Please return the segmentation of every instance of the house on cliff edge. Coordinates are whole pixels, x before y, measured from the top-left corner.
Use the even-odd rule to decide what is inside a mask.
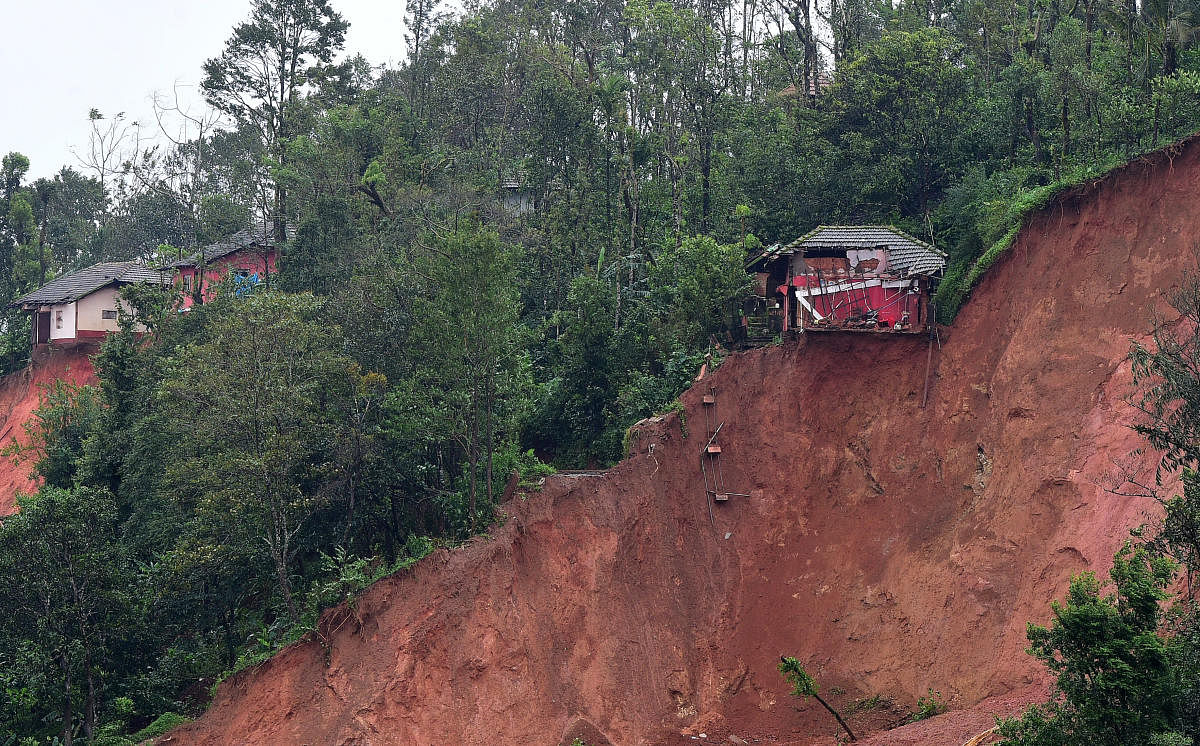
[[[946,266],[946,253],[892,226],[821,226],[789,243],[770,246],[748,261],[747,269],[756,274],[758,306],[767,316],[760,326],[768,332],[841,330],[916,334],[925,330],[932,317],[930,297]]]
[[[120,288],[134,283],[165,284],[169,281],[163,273],[136,261],[101,263],[60,276],[39,289],[11,303],[9,307],[18,307],[32,314],[31,340],[35,350],[51,343],[63,346],[103,339],[108,333],[119,330]]]
[[[268,283],[277,266],[278,250],[269,223],[241,231],[225,239],[207,246],[194,254],[169,264],[167,269],[178,275],[183,293],[183,308],[189,308],[199,299],[202,303],[211,300],[215,293],[217,284],[223,281],[233,281],[235,294],[245,292],[260,284]]]
[[[104,262],[58,277],[37,290],[12,302],[9,307],[18,307],[32,314],[31,340],[35,353],[49,345],[68,346],[87,341],[96,342],[119,329],[120,291],[123,286],[138,283],[169,285],[177,278],[183,293],[181,306],[188,309],[194,302],[212,300],[218,282],[230,280],[234,283],[234,292],[240,294],[269,281],[271,273],[275,272],[278,252],[268,226],[238,232],[222,241],[209,245],[192,255],[160,268],[152,268],[138,261]]]

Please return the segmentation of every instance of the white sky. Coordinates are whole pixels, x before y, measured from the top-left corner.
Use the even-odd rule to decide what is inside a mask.
[[[144,135],[157,131],[150,100],[155,92],[170,94],[175,85],[192,93],[197,112],[203,104],[197,90],[204,60],[219,55],[233,27],[249,15],[250,0],[0,0],[0,17],[4,31],[0,51],[0,154],[18,151],[31,159],[30,178],[52,175],[64,165],[79,166],[72,149],[84,154],[90,130],[88,111],[95,107],[108,116],[124,111],[128,120],[141,122]],[[333,0],[332,4],[350,24],[346,42],[347,53],[362,53],[372,64],[396,63],[404,56],[403,0]]]

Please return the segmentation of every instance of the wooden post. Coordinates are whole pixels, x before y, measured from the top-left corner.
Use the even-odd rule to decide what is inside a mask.
[[[926,408],[929,390],[929,385],[931,370],[932,351],[936,334],[936,315],[934,311],[934,307],[930,303],[927,316],[927,324],[929,331],[929,335],[927,353],[927,363],[925,375],[924,388],[921,409]]]
[[[789,330],[790,312],[790,297],[791,287],[790,281],[784,294],[783,317],[783,326],[782,330],[785,334]]]

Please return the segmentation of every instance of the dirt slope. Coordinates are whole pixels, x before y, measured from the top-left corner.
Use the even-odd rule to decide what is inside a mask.
[[[96,379],[90,356],[97,351],[91,346],[82,346],[74,349],[53,348],[41,355],[27,368],[0,379],[0,448],[8,447],[15,440],[22,445],[28,442],[24,427],[38,406],[42,390],[58,379],[78,384],[94,383]],[[0,515],[9,515],[16,510],[15,498],[18,492],[30,492],[37,489],[37,482],[30,477],[30,463],[16,463],[12,457],[0,455]]]
[[[685,396],[687,438],[677,416],[641,427],[633,456],[602,476],[552,477],[541,493],[513,502],[491,539],[429,558],[409,574],[383,581],[362,598],[353,614],[344,609],[326,616],[320,639],[295,645],[258,669],[224,684],[210,713],[170,737],[171,744],[558,744],[580,734],[590,744],[728,743],[731,734],[751,743],[833,743],[834,725],[818,706],[795,709],[775,668],[780,654],[798,655],[834,699],[843,704],[878,693],[896,703],[855,714],[850,723],[867,732],[892,726],[932,686],[959,712],[875,736],[868,743],[960,744],[1044,692],[1045,678],[1023,651],[1026,620],[1046,620],[1049,600],[1063,593],[1070,574],[1088,567],[1106,572],[1112,553],[1148,505],[1105,492],[1114,464],[1140,444],[1126,426],[1127,350],[1182,269],[1194,267],[1200,212],[1191,208],[1200,178],[1200,148],[1191,145],[1116,174],[1037,216],[963,311],[938,354],[929,408],[920,409],[926,350],[924,340],[823,336],[737,355]],[[727,488],[750,494],[716,507],[711,525],[698,463],[705,425],[699,397],[710,385],[717,394]]]

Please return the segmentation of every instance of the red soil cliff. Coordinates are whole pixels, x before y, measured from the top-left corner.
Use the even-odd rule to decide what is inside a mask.
[[[506,521],[486,540],[435,555],[408,573],[382,581],[361,598],[352,614],[344,608],[327,614],[319,636],[224,684],[206,716],[167,737],[172,744],[559,744],[579,734],[590,744],[696,743],[702,731],[708,742],[832,743],[836,725],[815,703],[797,710],[774,666],[782,653],[799,657],[837,703],[883,694],[898,704],[853,716],[850,723],[868,731],[890,725],[931,686],[958,712],[872,737],[868,743],[959,744],[1045,691],[1045,675],[1024,650],[1026,621],[1046,621],[1049,601],[1063,594],[1071,573],[1090,568],[1105,572],[1115,550],[1149,504],[1109,493],[1112,470],[1141,442],[1128,428],[1128,343],[1145,334],[1163,291],[1194,265],[1200,218],[1193,204],[1200,181],[1200,147],[1193,144],[1136,164],[1061,201],[1034,218],[965,308],[937,353],[929,406],[920,408],[926,353],[924,340],[829,335],[738,354],[683,397],[687,425],[676,415],[640,426],[631,457],[601,476],[553,476],[541,492],[508,504]],[[699,461],[705,423],[699,397],[711,386],[717,395],[727,489],[749,494],[714,507],[711,526]]]
[[[31,420],[33,411],[38,407],[43,390],[59,379],[77,384],[94,383],[96,379],[91,359],[96,350],[93,346],[82,345],[68,349],[50,348],[38,355],[29,367],[0,379],[0,448],[11,446],[14,440],[21,445],[29,443],[24,426]],[[15,495],[35,491],[39,483],[31,477],[31,461],[15,461],[12,456],[0,456],[0,516],[12,514],[16,509]]]

